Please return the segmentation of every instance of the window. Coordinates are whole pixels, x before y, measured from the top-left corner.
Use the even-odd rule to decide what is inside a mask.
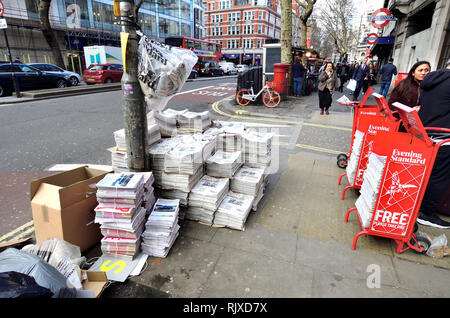
[[[406,37],[413,35],[431,27],[433,22],[433,16],[436,6],[436,2],[434,1],[429,4],[423,7],[420,6],[408,15],[408,17]]]
[[[0,72],[9,72],[11,71],[10,64],[3,64],[5,65],[0,65]]]
[[[34,67],[39,69],[42,70],[56,72],[62,72],[62,70],[56,66],[52,65],[47,65],[45,66],[43,67],[45,68],[41,68],[34,66]]]

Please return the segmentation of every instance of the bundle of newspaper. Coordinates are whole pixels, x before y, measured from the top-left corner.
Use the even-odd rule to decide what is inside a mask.
[[[186,143],[179,143],[172,149],[165,154],[164,165],[164,172],[168,173],[172,173],[193,175],[203,163],[203,152],[204,144],[200,142],[196,142],[193,138],[192,141],[194,142]]]
[[[273,133],[260,132],[253,130],[246,130],[242,135],[242,148],[244,163],[252,167],[262,165],[266,166],[270,164],[271,160],[272,151]]]
[[[247,194],[256,197],[260,189],[263,184],[264,178],[264,169],[256,168],[249,167],[244,165],[239,170],[234,176],[231,181],[230,186],[231,191],[238,193]]]
[[[186,207],[188,206],[188,202],[189,192],[186,192],[174,189],[166,189],[156,188],[156,194],[158,198],[174,199],[178,199],[180,204],[180,207]]]
[[[117,147],[112,147],[107,149],[111,154],[112,170],[116,173],[126,172],[130,170],[129,169],[127,159],[127,153],[126,151],[118,150]]]
[[[188,110],[184,110],[178,111],[168,108],[161,112],[155,111],[153,114],[155,121],[158,125],[160,128],[161,135],[166,137],[170,137],[176,135],[177,131],[177,115],[180,114],[184,113]]]
[[[152,185],[153,179],[151,173],[144,174],[142,173],[110,173],[97,183],[97,200],[99,203],[95,210],[96,215],[94,222],[102,224],[100,228],[104,237],[101,242],[101,246],[103,253],[115,256],[129,259],[133,259],[139,250],[140,238],[145,222],[146,211],[142,204],[144,200],[146,188],[152,191]],[[135,240],[134,242],[120,243],[119,238]]]
[[[148,123],[147,136],[147,142],[148,146],[149,146],[157,142],[161,139],[161,135],[159,126],[156,124],[152,124]],[[126,144],[126,138],[125,129],[121,129],[114,132],[114,137],[116,144],[117,150],[126,152],[127,147]]]
[[[186,214],[186,218],[197,221],[209,224],[213,223],[214,214],[228,192],[229,188],[229,178],[217,178],[205,175],[194,187],[189,196],[189,205]]]
[[[254,197],[249,195],[242,194],[236,193],[229,191],[220,205],[215,214],[214,225],[219,226],[223,226],[239,230],[244,230],[246,221],[249,213],[252,208]]]
[[[193,187],[201,178],[204,174],[203,164],[197,168],[193,175],[184,174],[180,174],[168,173],[162,172],[159,177],[160,181],[159,187],[166,190],[177,190],[185,192],[190,192]],[[155,177],[156,180],[156,174]]]
[[[202,134],[195,134],[191,135],[194,142],[201,144],[203,146],[203,150],[202,155],[203,162],[205,161],[214,154],[216,150],[217,134],[214,134],[215,130],[210,128]]]
[[[145,225],[145,230],[142,235],[143,240],[141,245],[143,253],[152,256],[165,258],[169,252],[175,240],[179,234],[178,216],[179,208],[179,200],[158,199]]]
[[[352,186],[356,175],[356,171],[358,167],[359,158],[361,152],[365,134],[359,130],[355,130],[354,138],[351,152],[346,169],[346,172],[349,182]]]
[[[217,149],[230,152],[241,151],[242,149],[242,136],[246,129],[245,125],[239,122],[218,122],[214,124],[219,128],[220,132],[217,136]]]
[[[241,151],[230,152],[226,152],[219,150],[212,156],[206,160],[207,167],[206,171],[209,176],[230,178],[233,177],[236,172],[240,167],[243,163],[242,162],[242,155]]]
[[[173,138],[163,138],[160,142],[153,145],[149,148],[150,165],[153,172],[155,180],[155,184],[159,186],[161,185],[161,180],[162,172],[164,171],[164,167],[165,155],[175,147],[181,142],[181,137],[175,137]]]
[[[186,112],[181,112],[176,115],[177,125],[178,128],[177,133],[192,133],[199,132],[201,133],[207,129],[211,124],[211,120],[209,111],[200,112],[184,111]]]

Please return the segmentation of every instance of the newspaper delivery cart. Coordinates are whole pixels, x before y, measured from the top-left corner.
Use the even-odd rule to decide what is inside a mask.
[[[350,149],[348,153],[342,153],[337,156],[337,165],[341,168],[345,168],[351,155],[354,137],[358,121],[360,111],[363,107],[367,111],[370,109],[374,110],[374,115],[378,109],[378,105],[365,105],[373,90],[373,87],[369,87],[368,89],[362,98],[360,102],[356,101],[340,102],[338,101],[340,105],[348,106],[352,107],[353,118],[351,138]]]
[[[387,131],[391,132],[398,131],[401,122],[394,117],[384,97],[385,96],[375,93],[373,95],[377,103],[377,109],[373,108],[367,109],[359,108],[354,112],[358,114],[353,141],[351,155],[346,168],[346,172],[340,175],[338,182],[339,186],[343,177],[347,176],[348,185],[342,191],[341,199],[344,199],[346,191],[351,188],[360,189],[362,185],[364,171],[366,170],[368,159],[372,152],[376,136],[379,131]]]
[[[354,236],[352,249],[356,248],[358,237],[362,235],[373,235],[393,239],[397,244],[396,252],[400,254],[410,248],[421,253],[425,250],[418,241],[414,233],[414,228],[418,213],[434,163],[439,147],[450,140],[446,139],[438,142],[429,138],[427,131],[437,131],[450,133],[450,129],[438,128],[424,128],[416,110],[399,103],[392,104],[398,112],[407,132],[394,132],[380,131],[377,136],[367,169],[364,175],[364,181],[358,198],[354,207],[347,210],[344,222],[348,222],[350,212],[355,211],[362,230]]]

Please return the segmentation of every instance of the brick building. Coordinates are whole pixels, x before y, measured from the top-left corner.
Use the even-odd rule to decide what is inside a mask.
[[[203,0],[203,7],[204,11],[203,22],[205,29],[204,39],[220,43],[222,44],[222,53],[224,58],[237,64],[249,64],[258,65],[262,62],[263,46],[266,42],[274,39],[279,40],[281,33],[281,8],[278,0],[274,1],[258,0]]]

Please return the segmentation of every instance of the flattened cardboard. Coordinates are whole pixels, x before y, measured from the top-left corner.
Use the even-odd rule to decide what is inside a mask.
[[[105,272],[99,271],[88,271],[84,270],[83,269],[82,274],[83,279],[82,284],[84,290],[92,290],[94,293],[94,297],[97,298],[100,296],[103,291],[108,280]]]
[[[97,205],[96,192],[96,183],[100,181],[106,174],[112,172],[94,169],[84,166],[32,181],[30,187],[30,192],[32,211],[37,244],[38,243],[54,238],[59,238],[78,246],[82,252],[99,242],[102,237],[99,224],[94,223],[95,215],[94,209]]]

